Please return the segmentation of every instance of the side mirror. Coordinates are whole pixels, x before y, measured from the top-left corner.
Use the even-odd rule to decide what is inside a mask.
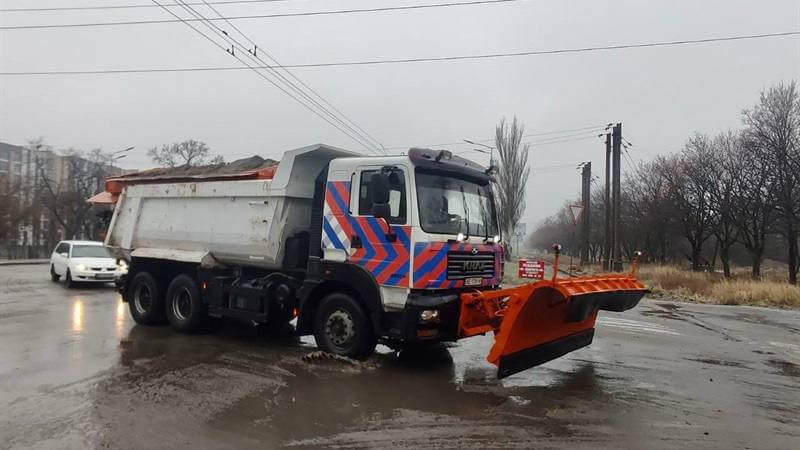
[[[70,257],[69,256],[68,253],[64,252],[65,253],[60,253],[60,256],[66,258]]]
[[[381,218],[387,218],[391,216],[391,210],[389,204],[390,195],[388,174],[380,172],[372,175],[370,182],[370,192],[372,199],[372,213],[374,217]]]

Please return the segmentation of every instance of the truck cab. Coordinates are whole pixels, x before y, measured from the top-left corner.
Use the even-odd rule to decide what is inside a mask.
[[[310,285],[324,278],[325,267],[335,266],[339,277],[352,276],[348,284],[362,287],[365,291],[359,296],[371,299],[372,307],[381,311],[375,322],[383,338],[396,345],[420,341],[457,340],[458,293],[465,290],[498,288],[502,278],[503,252],[491,179],[486,169],[443,150],[411,149],[407,155],[388,157],[362,157],[338,158],[331,161],[327,171],[318,177],[314,208],[322,208],[321,229],[311,232],[312,248],[309,273]]]

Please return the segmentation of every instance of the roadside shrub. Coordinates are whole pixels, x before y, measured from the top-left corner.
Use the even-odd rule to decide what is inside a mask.
[[[752,305],[800,308],[800,287],[790,285],[784,281],[770,280],[757,281],[736,277],[732,280],[725,280],[721,275],[703,272],[695,272],[672,266],[648,266],[641,267],[637,275],[654,293],[668,295],[679,299],[705,303],[732,305]]]

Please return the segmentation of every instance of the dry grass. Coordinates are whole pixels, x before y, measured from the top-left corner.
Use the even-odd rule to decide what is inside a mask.
[[[639,270],[638,277],[656,294],[662,294],[686,300],[698,302],[731,305],[748,305],[773,306],[791,308],[800,308],[800,287],[790,285],[784,281],[767,280],[757,281],[746,279],[746,274],[736,274],[733,280],[726,280],[719,274],[715,274],[695,272],[672,266],[644,266]]]

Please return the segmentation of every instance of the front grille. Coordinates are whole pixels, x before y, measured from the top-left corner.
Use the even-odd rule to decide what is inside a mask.
[[[491,252],[480,252],[476,254],[469,252],[452,252],[448,254],[447,269],[447,279],[452,280],[457,280],[469,278],[491,278],[495,276],[495,255]]]

